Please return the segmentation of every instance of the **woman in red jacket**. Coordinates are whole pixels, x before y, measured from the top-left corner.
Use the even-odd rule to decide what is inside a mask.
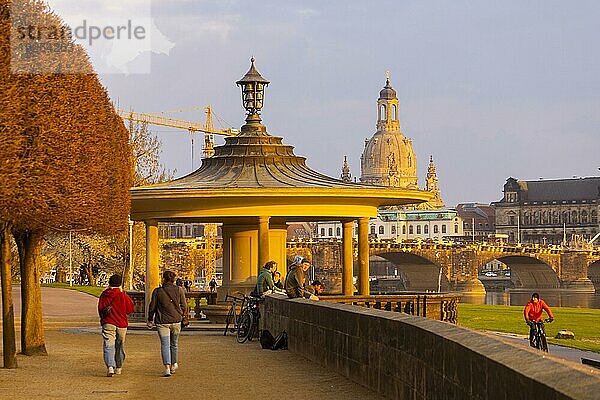
[[[543,311],[547,313],[549,318],[549,322],[552,322],[554,318],[552,313],[550,309],[543,300],[539,298],[539,293],[533,293],[530,301],[526,305],[524,309],[524,315],[525,321],[530,327],[530,333],[529,338],[531,347],[535,347],[534,338],[535,332],[533,323],[542,321]]]
[[[121,275],[116,274],[109,277],[109,287],[100,295],[98,306],[98,311],[101,319],[103,342],[103,355],[107,370],[107,376],[111,377],[115,374],[121,374],[123,363],[125,358],[124,343],[128,325],[128,315],[134,312],[134,305],[132,300],[126,293],[121,290],[122,280]]]

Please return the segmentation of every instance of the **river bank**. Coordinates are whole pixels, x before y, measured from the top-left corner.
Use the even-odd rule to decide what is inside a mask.
[[[554,323],[546,324],[546,330],[549,343],[600,353],[600,310],[596,309],[583,308],[551,307],[555,319]],[[479,304],[465,304],[461,303],[458,307],[458,325],[477,330],[493,331],[525,335],[530,331],[524,321],[522,306],[491,305]],[[575,333],[575,339],[554,339],[557,332],[564,329],[569,330]]]

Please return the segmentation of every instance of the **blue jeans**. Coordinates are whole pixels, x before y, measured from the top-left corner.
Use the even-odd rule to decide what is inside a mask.
[[[102,324],[103,348],[103,353],[104,361],[107,367],[121,368],[125,359],[124,345],[127,328],[119,328],[111,324]]]
[[[163,364],[172,364],[177,363],[178,345],[178,340],[181,329],[181,322],[166,324],[157,324],[157,330],[161,345],[161,353]]]

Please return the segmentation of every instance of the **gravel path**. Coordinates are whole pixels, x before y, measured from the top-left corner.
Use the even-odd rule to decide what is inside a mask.
[[[340,376],[287,351],[262,350],[257,342],[238,344],[232,336],[223,337],[219,332],[191,332],[180,337],[180,367],[176,374],[168,378],[162,377],[163,368],[161,363],[158,338],[153,331],[132,331],[128,333],[125,346],[127,355],[122,375],[107,378],[102,358],[102,340],[94,326],[96,301],[94,297],[64,289],[44,288],[43,296],[46,325],[46,343],[49,357],[17,356],[19,368],[12,370],[0,369],[0,399],[174,399],[280,399],[284,400],[331,399],[357,400],[382,398],[371,391]]]

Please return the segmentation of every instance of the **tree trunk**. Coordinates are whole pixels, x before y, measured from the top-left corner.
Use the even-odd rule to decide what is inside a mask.
[[[14,321],[14,311],[12,289],[12,278],[10,258],[11,250],[9,235],[10,234],[9,225],[5,223],[0,223],[0,278],[2,290],[2,326],[3,354],[4,368],[17,368],[16,353],[16,337]]]
[[[19,254],[21,278],[21,297],[22,303],[21,326],[21,353],[27,355],[47,355],[45,344],[43,319],[42,318],[42,306],[41,291],[39,267],[40,253],[42,242],[42,232],[25,230],[26,231],[18,231],[13,233],[18,248]]]

